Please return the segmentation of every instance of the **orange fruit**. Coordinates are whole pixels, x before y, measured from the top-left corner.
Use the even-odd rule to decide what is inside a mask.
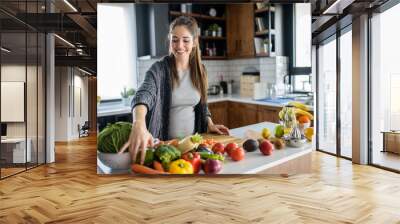
[[[300,115],[298,119],[299,123],[309,123],[310,122],[310,118],[309,120],[308,116],[302,115],[301,117]]]

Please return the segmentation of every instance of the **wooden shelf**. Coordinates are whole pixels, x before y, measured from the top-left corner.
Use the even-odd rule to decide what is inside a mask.
[[[264,31],[259,31],[255,32],[255,36],[261,36],[268,35],[268,30],[262,30]]]
[[[224,60],[228,58],[225,56],[202,56],[202,59],[205,60]]]
[[[220,21],[224,21],[227,20],[223,17],[214,17],[206,15],[199,14],[195,13],[184,13],[177,11],[169,11],[170,15],[175,16],[183,16],[181,15],[190,16],[199,19],[209,20]]]
[[[200,39],[207,40],[226,40],[226,37],[220,37],[206,36],[200,36]]]

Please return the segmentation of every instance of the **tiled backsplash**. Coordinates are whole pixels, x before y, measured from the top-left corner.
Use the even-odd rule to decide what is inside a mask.
[[[250,68],[260,71],[260,80],[263,82],[274,83],[278,84],[283,83],[283,77],[288,74],[288,58],[281,56],[267,58],[267,57],[260,58],[244,59],[222,60],[207,60],[203,61],[208,73],[209,85],[219,84],[220,79],[220,75],[222,75],[225,81],[234,80],[233,93],[239,93],[240,85],[240,77],[244,71]],[[144,60],[138,59],[138,84],[140,85],[143,81],[146,72],[154,62],[160,59],[152,59]]]

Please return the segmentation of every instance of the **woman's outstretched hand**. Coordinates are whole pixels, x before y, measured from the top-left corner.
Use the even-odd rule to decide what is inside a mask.
[[[140,164],[143,165],[145,158],[147,147],[153,147],[153,137],[149,131],[147,130],[146,125],[144,121],[135,121],[132,126],[132,129],[129,140],[130,145],[129,150],[131,154],[132,158],[132,163],[135,163],[137,155],[140,150],[141,153]]]
[[[217,124],[209,124],[208,127],[208,131],[212,133],[216,133],[222,135],[229,135],[229,129],[223,125]]]

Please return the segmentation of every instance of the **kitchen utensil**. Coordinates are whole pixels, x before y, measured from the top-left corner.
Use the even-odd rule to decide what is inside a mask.
[[[218,95],[221,89],[222,88],[218,85],[212,85],[212,87],[211,85],[209,89],[208,87],[208,95]]]
[[[226,81],[220,81],[220,85],[222,89],[224,94],[227,94],[228,93],[228,89],[227,85],[228,85]]]

